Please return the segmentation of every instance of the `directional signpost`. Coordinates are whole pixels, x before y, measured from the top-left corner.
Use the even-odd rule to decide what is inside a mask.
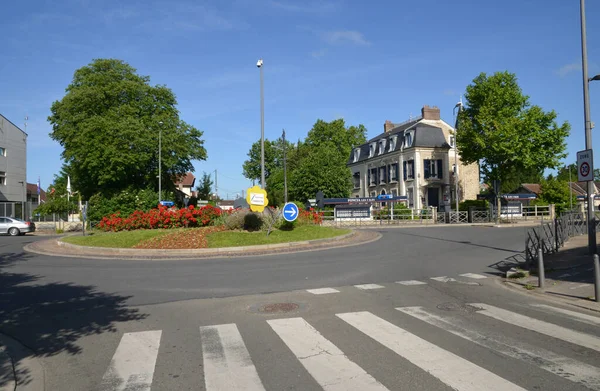
[[[263,212],[264,208],[268,205],[268,200],[266,191],[258,186],[254,186],[249,188],[247,192],[246,200],[249,205],[251,210],[255,212]]]
[[[297,219],[299,212],[298,207],[293,203],[289,202],[284,205],[283,210],[283,217],[286,221],[291,222],[295,221]]]

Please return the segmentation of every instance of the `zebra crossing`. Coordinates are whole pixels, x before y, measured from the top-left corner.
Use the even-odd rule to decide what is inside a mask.
[[[399,361],[398,366],[404,361],[413,365],[426,376],[430,376],[451,389],[467,391],[484,390],[525,390],[527,386],[507,377],[506,368],[484,367],[479,361],[443,347],[424,335],[420,327],[409,327],[410,321],[429,325],[450,337],[488,350],[496,355],[537,367],[551,376],[579,387],[600,391],[600,336],[557,325],[561,318],[587,325],[600,325],[600,317],[542,304],[516,305],[518,312],[483,303],[467,303],[471,318],[437,309],[419,306],[390,308],[399,318],[363,311],[334,313],[328,316],[338,330],[345,327],[358,333],[359,337],[350,343],[357,344],[370,340],[390,351]],[[277,344],[282,345],[322,389],[329,391],[345,390],[378,391],[397,389],[371,373],[356,362],[356,358],[346,353],[350,346],[327,338],[331,330],[320,329],[324,325],[308,317],[295,316],[260,320],[270,339],[262,342],[275,349]],[[198,377],[197,389],[209,391],[267,390],[264,379],[278,375],[264,370],[268,363],[257,369],[240,330],[250,334],[256,326],[229,323],[198,327],[201,350],[198,354],[204,377]],[[151,391],[157,358],[161,352],[161,339],[167,331],[151,330],[124,333],[100,383],[100,391]],[[578,346],[571,352],[562,356],[549,348],[545,342],[542,347],[518,338],[523,333],[505,333],[502,324],[537,333],[542,340],[549,338]],[[538,319],[535,314],[542,314],[545,320]]]
[[[457,283],[469,285],[479,285],[477,282],[457,280],[456,278],[445,276],[439,276],[435,277],[431,277],[428,279],[441,283],[455,282]],[[316,295],[322,295],[336,293],[340,293],[340,290],[332,287],[322,287],[324,288],[309,289],[305,290],[309,293]],[[370,290],[384,289],[385,285],[375,284],[363,284],[353,285],[354,288],[365,291]],[[428,282],[419,280],[407,280],[403,281],[396,281],[396,284],[407,286],[411,286],[428,285]],[[480,280],[487,279],[487,276],[475,273],[465,273],[458,276],[473,280]]]

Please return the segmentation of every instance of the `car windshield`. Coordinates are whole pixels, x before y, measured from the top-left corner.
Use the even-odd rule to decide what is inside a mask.
[[[20,219],[14,218],[12,218],[13,221],[22,222],[20,223],[25,223],[25,221]]]

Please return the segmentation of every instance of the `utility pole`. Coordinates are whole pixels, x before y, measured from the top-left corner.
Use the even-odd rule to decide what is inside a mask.
[[[570,194],[569,192],[570,202],[570,211],[572,214],[573,210],[572,199],[573,196],[572,191],[572,186],[571,171],[571,166],[568,166],[569,172],[569,186]]]
[[[218,200],[218,187],[217,174],[217,170],[216,168],[214,172],[215,174],[215,193]]]
[[[260,70],[260,94],[261,128],[261,186],[264,191],[265,188],[265,169],[264,146],[264,90],[263,71],[264,63],[262,58],[257,62],[257,66]]]
[[[585,12],[585,0],[580,0],[581,34],[582,56],[583,84],[584,106],[585,138],[585,145],[588,150],[593,148],[592,141],[589,98],[589,85],[587,59],[586,29]],[[588,247],[590,255],[596,254],[597,251],[596,238],[594,202],[594,181],[587,181],[587,188],[588,209],[587,213],[588,233]]]
[[[163,122],[159,120],[159,148],[158,152],[159,156],[158,173],[158,200],[160,206],[162,191],[161,177],[162,173],[162,141],[162,128]]]
[[[283,149],[283,157],[284,177],[284,202],[287,203],[288,201],[287,179],[286,156],[286,145],[285,130],[284,128],[282,133]]]
[[[455,179],[455,199],[457,218],[458,222],[459,200],[459,191],[458,168],[458,164],[457,155],[458,157],[457,140],[458,126],[459,116],[462,109],[463,108],[462,97],[461,97],[459,102],[455,105],[455,109],[459,108],[456,114],[455,128],[454,135],[454,143],[455,165],[454,173]]]

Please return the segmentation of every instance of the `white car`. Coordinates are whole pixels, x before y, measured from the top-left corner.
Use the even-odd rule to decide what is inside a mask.
[[[9,217],[0,217],[0,234],[8,234],[12,236],[24,235],[26,233],[35,232],[35,223],[26,221]]]

